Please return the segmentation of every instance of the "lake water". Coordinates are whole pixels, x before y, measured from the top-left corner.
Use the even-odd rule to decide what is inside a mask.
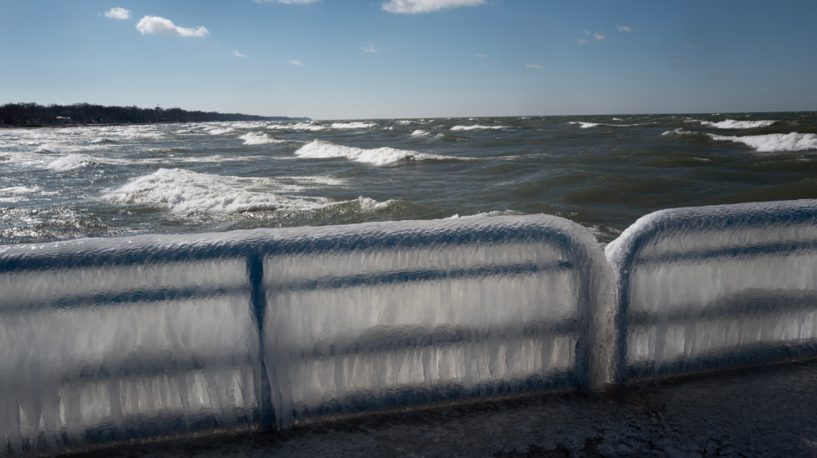
[[[817,197],[817,113],[726,114],[399,119],[304,122],[244,122],[23,129],[0,129],[0,244],[34,243],[88,237],[104,237],[152,233],[193,233],[269,227],[346,224],[373,221],[456,218],[545,213],[565,217],[590,228],[603,244],[610,241],[641,216],[663,208]]]

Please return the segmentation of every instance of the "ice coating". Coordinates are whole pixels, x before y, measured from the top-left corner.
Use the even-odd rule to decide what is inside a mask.
[[[678,374],[709,368],[726,368],[808,353],[817,336],[817,200],[758,203],[664,210],[642,217],[606,248],[606,254],[616,273],[619,292],[619,356],[623,362],[618,375],[622,382],[632,377]]]
[[[579,225],[557,217],[539,215],[443,221],[416,221],[316,228],[264,229],[217,234],[90,239],[35,245],[0,246],[0,348],[0,446],[20,455],[82,449],[93,443],[190,433],[203,429],[257,428],[275,424],[283,428],[310,416],[561,386],[594,388],[609,383],[611,371],[612,275],[593,236]]]
[[[0,343],[0,447],[17,455],[75,450],[95,443],[188,432],[203,428],[257,428],[262,410],[260,349],[247,259],[235,250],[223,249],[228,236],[172,237],[142,236],[128,239],[91,239],[41,245],[5,247],[0,254]]]
[[[265,257],[263,286],[269,306],[264,323],[264,352],[278,428],[319,415],[490,394],[524,391],[556,385],[603,385],[609,382],[612,352],[606,352],[611,346],[612,302],[611,274],[591,234],[578,225],[556,217],[509,217],[464,220],[369,224],[342,229],[318,228],[311,231],[280,231],[280,248]]]

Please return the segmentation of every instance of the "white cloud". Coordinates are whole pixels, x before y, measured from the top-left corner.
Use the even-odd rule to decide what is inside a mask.
[[[588,38],[584,39],[578,38],[576,42],[580,45],[585,45],[589,44],[592,39],[599,41],[605,40],[605,36],[600,33],[592,33],[586,29],[582,29]]]
[[[376,49],[372,43],[369,43],[362,46],[360,46],[360,49],[364,50],[364,52],[371,53],[378,53],[377,49]]]
[[[382,9],[390,13],[413,14],[431,12],[446,8],[450,8],[464,6],[475,6],[485,4],[485,0],[390,0],[382,5]]]
[[[237,57],[247,57],[241,53],[237,50],[232,50],[231,52]]]
[[[104,16],[109,18],[121,20],[125,20],[131,18],[131,11],[120,7],[114,7],[104,13]]]
[[[627,26],[623,26],[619,25],[617,28],[619,32],[632,32],[632,30],[631,28]]]
[[[294,66],[301,66],[303,65],[300,61],[296,60],[290,60],[289,63],[290,64]]]
[[[149,16],[145,16],[137,23],[136,28],[142,35],[147,34],[158,34],[170,36],[195,37],[206,37],[210,32],[203,26],[196,29],[192,28],[185,28],[174,25],[172,21],[161,17]]]
[[[588,37],[592,34],[591,33],[590,31],[586,29],[582,29]]]
[[[525,67],[531,69],[541,69],[543,68],[539,65],[535,64],[526,64]]]
[[[487,55],[477,54],[476,53],[476,57],[481,58],[485,58],[486,56]]]
[[[605,36],[601,34],[597,33],[594,33],[594,35],[595,39],[600,41],[605,39]]]
[[[585,39],[577,39],[578,44],[581,45],[585,45],[589,43],[589,40]]]

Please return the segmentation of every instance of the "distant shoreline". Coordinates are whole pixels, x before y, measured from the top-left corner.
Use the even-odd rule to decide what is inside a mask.
[[[221,122],[270,122],[293,121],[311,121],[311,118],[283,118],[281,119],[259,121],[246,121],[242,120],[226,121],[179,121],[157,122],[107,123],[72,123],[40,124],[0,124],[0,129],[28,129],[51,128],[89,127],[109,127],[126,126],[149,125],[162,125],[179,124],[198,123]]]

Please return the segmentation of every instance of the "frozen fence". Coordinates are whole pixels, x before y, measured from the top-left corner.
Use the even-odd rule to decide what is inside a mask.
[[[715,368],[725,368],[813,353],[817,345],[817,200],[744,204],[664,210],[642,217],[606,249],[608,260],[614,265],[618,284],[619,315],[616,321],[619,369],[617,377],[622,383],[632,378],[661,376]]]
[[[91,443],[160,436],[204,428],[254,428],[275,422],[279,428],[316,415],[559,386],[584,387],[609,381],[611,360],[599,348],[610,348],[611,273],[593,236],[579,225],[557,217],[535,216],[432,222],[410,222],[180,236],[151,236],[2,247],[0,255],[0,454],[76,449]]]

